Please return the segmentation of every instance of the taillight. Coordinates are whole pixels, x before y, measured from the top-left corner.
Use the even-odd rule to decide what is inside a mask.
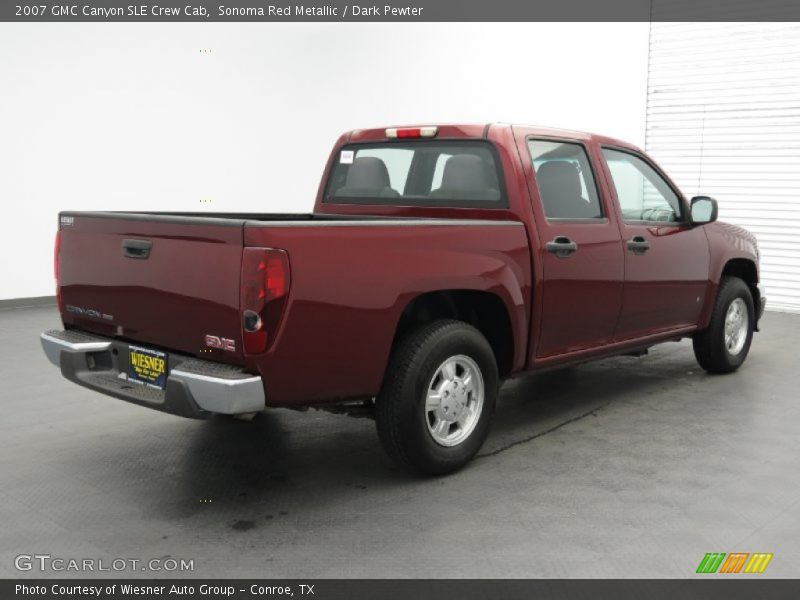
[[[436,136],[438,132],[438,127],[432,126],[424,126],[426,127],[404,128],[392,128],[386,129],[386,134],[387,138],[394,139],[432,138]]]
[[[240,308],[245,351],[250,355],[265,352],[278,328],[288,294],[290,283],[290,276],[288,256],[284,250],[263,248],[244,248],[242,264],[240,294]]]
[[[61,312],[62,308],[60,277],[60,259],[61,237],[61,230],[58,230],[56,234],[54,246],[54,275],[56,287],[56,299],[59,312]]]

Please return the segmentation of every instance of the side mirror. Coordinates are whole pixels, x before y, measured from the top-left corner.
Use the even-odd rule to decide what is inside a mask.
[[[691,225],[701,225],[716,221],[718,214],[718,207],[716,199],[706,196],[696,196],[691,199],[690,206]]]

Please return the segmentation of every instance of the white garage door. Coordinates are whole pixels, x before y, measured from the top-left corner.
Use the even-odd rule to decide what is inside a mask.
[[[800,311],[800,23],[652,23],[650,44],[646,148],[689,197],[702,193],[718,199],[721,219],[746,227],[758,237],[761,254],[762,279],[771,309]]]

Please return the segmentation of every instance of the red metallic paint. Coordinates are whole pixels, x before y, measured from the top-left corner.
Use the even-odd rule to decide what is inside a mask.
[[[114,316],[112,321],[61,312],[64,325],[106,335],[127,338],[225,363],[236,363],[242,360],[242,334],[239,315],[239,284],[242,247],[242,228],[211,225],[193,225],[120,218],[91,218],[87,215],[76,219],[74,225],[61,228],[61,295],[64,304],[97,311]],[[129,259],[123,255],[122,239],[148,239],[154,242],[150,257],[146,260]],[[236,340],[237,352],[206,348],[206,334]],[[118,333],[117,326],[123,327],[122,334]]]
[[[758,250],[755,236],[743,228],[723,222],[714,222],[703,227],[707,236],[711,253],[711,257],[709,269],[709,284],[699,322],[699,327],[703,328],[707,326],[710,320],[716,294],[720,279],[726,265],[732,261],[748,261],[756,270],[757,279],[760,281]]]
[[[422,293],[441,290],[477,290],[498,294],[507,308],[514,331],[524,333],[515,337],[515,356],[524,358],[530,293],[530,265],[527,240],[522,224],[474,227],[434,226],[312,226],[272,227],[268,223],[245,228],[245,245],[278,247],[286,250],[291,261],[292,285],[280,331],[270,351],[257,363],[266,383],[267,398],[290,404],[377,394],[401,313],[410,301]]]
[[[314,212],[319,215],[368,215],[376,217],[425,217],[498,221],[497,225],[410,225],[406,223],[355,224],[352,220],[322,223],[260,219],[258,215],[227,216],[228,220],[195,218],[183,223],[168,218],[75,213],[75,225],[61,227],[61,293],[66,304],[112,313],[114,322],[62,312],[64,324],[217,361],[238,364],[263,376],[268,405],[303,405],[378,394],[401,312],[417,295],[439,290],[472,290],[496,294],[506,308],[513,332],[513,373],[609,355],[686,335],[707,323],[722,269],[730,259],[745,259],[757,263],[755,240],[744,230],[718,223],[700,227],[626,224],[620,216],[611,179],[601,155],[601,145],[611,145],[639,153],[639,149],[614,139],[575,132],[504,125],[440,125],[438,138],[486,138],[498,150],[509,206],[502,209],[433,208],[335,204],[322,202],[324,184],[341,145],[386,139],[384,128],[350,132],[340,137],[325,168]],[[594,224],[545,220],[526,142],[527,137],[556,138],[583,143],[590,155],[606,218]],[[239,291],[240,266],[243,246],[284,249],[289,256],[291,285],[281,321],[265,354],[243,354]],[[155,241],[148,261],[123,258],[121,239],[140,238]],[[579,251],[564,261],[545,251],[544,244],[560,234],[578,242]],[[624,248],[632,235],[645,235],[653,247],[645,256],[634,256]],[[236,353],[205,348],[206,334],[237,340]]]
[[[664,333],[696,326],[709,283],[709,271],[710,251],[704,228],[691,226],[687,221],[675,224],[626,222],[622,217],[610,171],[602,155],[602,147],[615,147],[635,152],[653,167],[655,171],[665,179],[679,196],[684,217],[689,215],[689,205],[676,186],[663,171],[640,151],[618,142],[597,140],[593,145],[593,160],[600,172],[608,207],[616,217],[621,237],[624,259],[624,289],[622,305],[614,336],[616,342]],[[636,255],[625,248],[626,241],[642,236],[650,245],[650,249],[642,255]]]
[[[537,342],[531,363],[536,365],[536,360],[589,349],[608,344],[614,340],[615,326],[620,309],[624,283],[623,254],[616,220],[607,216],[611,214],[604,189],[597,185],[606,218],[593,223],[545,219],[528,146],[528,139],[548,139],[578,142],[589,150],[586,139],[577,139],[558,134],[544,133],[537,129],[514,126],[514,133],[530,194],[533,219],[540,241],[536,246],[535,262],[542,265],[541,279],[537,284],[541,292],[535,326],[530,333]],[[560,236],[566,237],[578,244],[578,251],[571,258],[561,259],[546,250],[545,243]]]

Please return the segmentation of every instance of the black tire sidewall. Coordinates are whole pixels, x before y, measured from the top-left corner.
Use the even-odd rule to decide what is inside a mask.
[[[715,333],[713,342],[716,346],[715,350],[731,370],[737,368],[746,360],[752,340],[754,329],[755,310],[752,295],[746,284],[741,279],[730,279],[721,291],[719,298],[718,311],[716,315]],[[728,350],[725,343],[725,320],[729,307],[738,297],[744,301],[748,314],[748,328],[744,345],[738,354],[732,355]]]
[[[497,368],[492,350],[485,338],[471,326],[454,324],[429,340],[419,349],[407,376],[401,418],[403,428],[411,438],[408,446],[409,456],[413,463],[429,473],[440,473],[450,471],[467,462],[476,454],[486,438],[494,410],[498,384]],[[466,355],[476,362],[480,370],[484,385],[484,399],[482,411],[477,424],[469,436],[457,446],[446,447],[435,442],[428,429],[426,418],[425,403],[428,386],[436,371],[445,360],[456,355]]]

